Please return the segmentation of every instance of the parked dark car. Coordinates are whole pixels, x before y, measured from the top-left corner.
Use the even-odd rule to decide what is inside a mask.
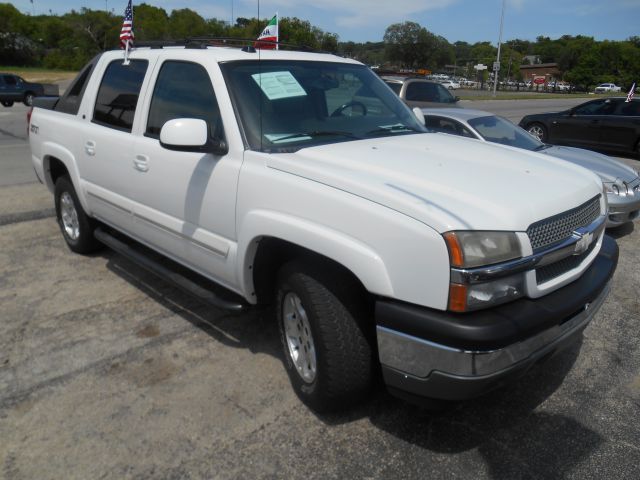
[[[42,84],[29,82],[16,75],[7,73],[0,73],[0,103],[6,107],[11,107],[16,102],[22,102],[27,106],[32,106],[34,97],[44,95],[44,87]]]
[[[452,95],[449,90],[440,83],[422,78],[410,77],[381,76],[385,82],[406,104],[412,108],[418,107],[420,108],[429,107],[433,108],[442,107],[457,107],[456,103],[459,101],[459,97]]]
[[[527,115],[520,121],[519,125],[530,133],[546,143],[576,146],[596,150],[615,151],[640,155],[640,99],[634,99],[630,102],[626,102],[626,97],[611,97],[592,100],[562,112]]]

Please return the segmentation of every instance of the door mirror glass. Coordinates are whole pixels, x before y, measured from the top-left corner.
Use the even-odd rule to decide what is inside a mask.
[[[417,107],[416,107],[412,109],[412,110],[414,114],[420,123],[421,123],[424,127],[426,123],[425,121],[425,117],[421,109]]]

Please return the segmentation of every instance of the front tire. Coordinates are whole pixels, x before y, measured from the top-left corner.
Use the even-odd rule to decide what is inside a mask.
[[[78,198],[72,183],[69,177],[65,175],[58,178],[55,184],[54,196],[55,202],[56,217],[65,241],[71,250],[77,253],[84,254],[93,252],[101,248],[101,244],[94,238],[95,221],[88,216],[84,211]]]
[[[331,274],[324,268],[299,262],[292,262],[285,265],[278,274],[277,298],[277,317],[284,357],[283,361],[295,392],[304,403],[316,412],[325,412],[345,409],[363,399],[371,389],[374,376],[374,351],[371,333],[367,329],[363,295],[350,284],[349,279],[341,278],[340,274]]]
[[[545,126],[539,123],[532,123],[527,126],[527,131],[532,135],[540,140],[540,141],[545,142],[548,140],[548,135],[547,130]]]

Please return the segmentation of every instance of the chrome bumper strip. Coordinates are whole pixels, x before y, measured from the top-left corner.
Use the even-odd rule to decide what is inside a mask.
[[[582,331],[597,312],[608,295],[610,288],[610,282],[592,303],[585,305],[584,309],[569,320],[562,324],[554,326],[532,337],[500,349],[488,351],[476,351],[462,350],[435,343],[380,326],[376,327],[380,362],[384,365],[417,377],[425,378],[435,371],[462,376],[483,376],[500,371],[525,359],[537,351],[552,343],[569,337]]]

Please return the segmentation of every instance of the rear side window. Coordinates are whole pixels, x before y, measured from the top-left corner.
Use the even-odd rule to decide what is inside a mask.
[[[406,100],[411,101],[433,102],[442,103],[453,103],[453,98],[449,91],[439,84],[424,82],[412,82],[407,85],[406,96]]]
[[[99,89],[94,110],[93,121],[98,124],[124,131],[131,132],[136,108],[141,87],[148,65],[147,60],[131,60],[129,65],[123,65],[122,60],[115,60],[109,64],[106,70]]]
[[[169,120],[179,118],[192,118],[206,120],[211,138],[222,138],[222,124],[219,109],[213,88],[208,74],[204,67],[194,63],[175,61],[168,61],[163,64],[158,75],[151,102],[145,135],[154,138],[159,138],[161,127]]]
[[[79,74],[71,85],[69,89],[56,105],[55,110],[74,115],[78,113],[79,107],[89,78],[93,68],[94,64],[90,63]]]
[[[398,95],[400,95],[402,84],[393,82],[384,82]]]
[[[5,75],[4,78],[6,84],[9,85],[16,85],[17,83],[17,81],[15,77],[10,75]]]
[[[615,114],[625,116],[640,116],[640,101],[633,100],[630,102],[625,102],[623,101],[618,104]]]

